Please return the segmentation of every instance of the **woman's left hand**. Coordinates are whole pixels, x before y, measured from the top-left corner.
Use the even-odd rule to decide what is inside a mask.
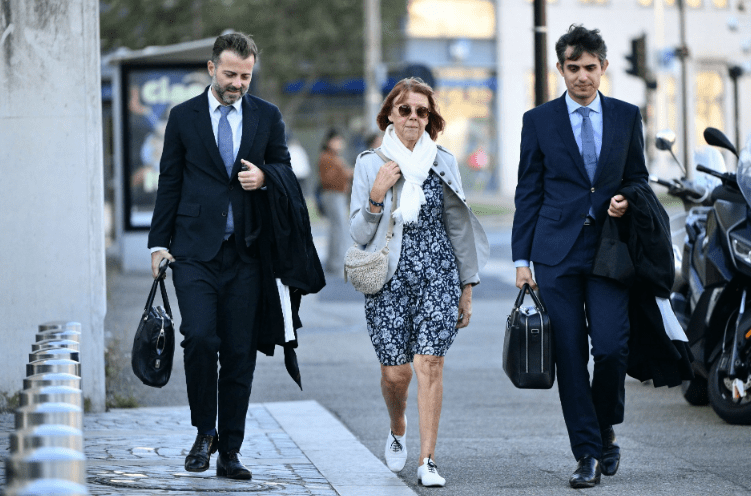
[[[463,287],[459,302],[459,313],[456,328],[458,329],[463,328],[468,326],[472,312],[472,284],[468,284]]]

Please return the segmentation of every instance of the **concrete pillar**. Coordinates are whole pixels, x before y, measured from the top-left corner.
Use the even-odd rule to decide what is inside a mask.
[[[3,365],[0,369],[0,391],[10,393],[20,390],[25,373],[25,365],[39,323],[60,319],[80,322],[82,333],[80,344],[84,396],[90,400],[93,411],[103,411],[105,404],[104,364],[104,320],[106,309],[105,263],[103,216],[103,175],[98,0],[0,0],[0,184],[0,305],[0,338],[3,344]]]

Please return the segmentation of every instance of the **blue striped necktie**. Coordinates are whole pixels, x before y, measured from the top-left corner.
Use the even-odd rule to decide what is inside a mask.
[[[231,175],[235,159],[234,155],[232,130],[227,117],[229,112],[235,108],[231,106],[219,106],[221,114],[218,127],[217,138],[219,151],[229,177]],[[234,232],[234,224],[232,206],[230,202],[228,210],[226,227],[225,230],[225,240]]]
[[[590,109],[586,107],[580,107],[576,110],[583,118],[581,129],[582,155],[587,173],[591,183],[593,183],[597,166],[597,156],[595,144],[593,128],[590,117],[589,118]]]

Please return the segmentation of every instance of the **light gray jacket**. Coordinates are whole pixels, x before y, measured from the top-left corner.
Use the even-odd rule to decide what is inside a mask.
[[[456,258],[460,281],[462,285],[479,283],[479,272],[485,265],[489,257],[489,244],[484,230],[476,217],[467,204],[461,181],[457,162],[454,156],[443,147],[439,146],[433,165],[433,169],[443,181],[444,200],[443,209],[443,221]],[[355,243],[367,251],[374,252],[381,250],[385,244],[392,207],[392,191],[387,192],[381,213],[372,213],[369,208],[369,195],[377,173],[384,162],[373,150],[367,150],[358,156],[355,167],[350,208],[350,233]],[[393,237],[389,245],[389,263],[387,280],[391,279],[397,268],[401,251],[403,225],[394,223]],[[399,200],[404,182],[403,177],[396,184]]]

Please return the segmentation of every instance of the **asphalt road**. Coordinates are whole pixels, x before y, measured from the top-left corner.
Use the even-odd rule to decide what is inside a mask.
[[[417,455],[420,447],[417,434],[416,379],[412,383],[407,415],[410,428],[407,444],[410,457],[400,476],[419,494],[444,494],[455,496],[572,494],[567,481],[576,464],[569,448],[556,388],[549,391],[517,391],[502,372],[501,355],[505,319],[516,295],[510,258],[510,229],[508,219],[483,220],[492,243],[491,262],[482,274],[482,284],[475,289],[472,324],[459,334],[445,361],[444,403],[435,458],[448,486],[444,489],[416,488]],[[751,493],[751,427],[731,426],[719,419],[709,407],[691,407],[682,399],[679,389],[658,389],[631,379],[627,381],[626,421],[615,429],[624,454],[618,475],[604,478],[601,485],[587,493],[617,495],[738,495]],[[331,278],[322,293],[303,298],[298,353],[304,390],[300,391],[285,372],[281,353],[274,357],[259,356],[251,402],[316,400],[341,420],[369,450],[382,459],[389,421],[380,393],[379,366],[365,329],[362,297],[340,279]],[[178,349],[172,381],[159,391],[140,385],[129,370],[129,345],[150,284],[147,274],[120,274],[113,270],[109,275],[106,328],[109,353],[108,369],[111,398],[133,398],[142,406],[186,405],[183,362]],[[317,241],[323,238],[323,226],[313,226]],[[173,308],[178,308],[169,282]]]

